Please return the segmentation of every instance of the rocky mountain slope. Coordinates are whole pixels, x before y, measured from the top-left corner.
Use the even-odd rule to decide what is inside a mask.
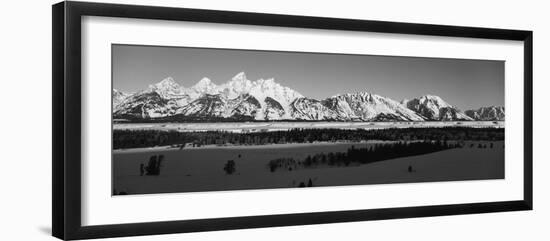
[[[501,121],[505,120],[505,114],[504,107],[498,106],[491,106],[487,107],[482,107],[476,110],[469,110],[465,111],[465,114],[472,118],[472,119],[486,121]]]
[[[463,112],[444,101],[443,99],[438,96],[430,95],[426,95],[410,100],[404,100],[400,103],[405,106],[409,109],[415,112],[424,117],[428,120],[435,121],[447,121],[460,120],[469,121],[474,120]]]
[[[245,73],[241,72],[223,84],[218,85],[205,77],[192,86],[187,88],[180,85],[170,77],[150,86],[145,90],[131,94],[127,94],[118,90],[113,90],[113,115],[115,119],[150,120],[159,119],[179,121],[191,120],[196,121],[224,120],[239,121],[297,120],[304,121],[460,121],[483,120],[504,120],[504,109],[495,107],[485,107],[465,113],[449,104],[438,96],[428,95],[413,99],[400,102],[375,94],[364,92],[342,94],[319,100],[306,97],[291,88],[283,86],[272,79],[261,79],[254,81],[247,79]]]

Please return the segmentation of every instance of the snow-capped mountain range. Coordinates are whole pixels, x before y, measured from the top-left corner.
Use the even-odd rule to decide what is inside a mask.
[[[505,116],[504,107],[498,106],[491,106],[487,107],[482,107],[476,110],[469,110],[465,111],[465,114],[472,118],[472,119],[485,121],[498,120],[504,120]]]
[[[398,102],[389,98],[365,92],[351,93],[333,96],[322,100],[318,100],[306,97],[292,89],[281,85],[273,79],[261,79],[254,81],[247,79],[245,73],[241,72],[225,83],[218,85],[205,77],[191,87],[183,87],[177,83],[170,77],[150,86],[145,90],[130,94],[113,88],[113,115],[115,119],[189,121],[227,120],[236,121],[302,120],[307,121],[445,121],[504,120],[504,107],[483,107],[477,110],[470,110],[463,112],[449,104],[439,97],[432,95],[426,95],[415,99]]]
[[[409,109],[414,111],[418,114],[424,117],[428,120],[444,121],[461,120],[474,120],[461,111],[446,102],[438,96],[430,95],[426,95],[421,97],[410,100],[405,100],[401,101],[401,104]]]

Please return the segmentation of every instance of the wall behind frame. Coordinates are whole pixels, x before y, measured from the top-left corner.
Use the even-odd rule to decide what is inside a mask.
[[[550,217],[550,194],[546,185],[550,182],[550,164],[546,152],[546,133],[550,133],[550,129],[546,123],[550,118],[550,114],[547,110],[550,74],[548,66],[550,57],[550,26],[545,1],[479,1],[469,0],[455,1],[419,0],[354,1],[350,0],[330,1],[300,0],[259,1],[249,0],[104,0],[100,2],[170,6],[240,11],[319,16],[423,23],[534,30],[534,212],[515,212],[363,222],[271,228],[155,236],[155,240],[331,240],[339,239],[362,240],[369,238],[376,240],[547,240],[550,235],[547,231],[547,221]],[[1,20],[2,37],[0,46],[2,69],[2,92],[0,99],[2,104],[1,133],[0,143],[4,162],[10,162],[10,167],[17,171],[0,173],[2,200],[0,222],[3,228],[0,236],[1,240],[55,240],[48,234],[51,230],[51,38],[51,5],[57,1],[29,0],[4,2]],[[112,240],[151,240],[152,237],[132,237]]]

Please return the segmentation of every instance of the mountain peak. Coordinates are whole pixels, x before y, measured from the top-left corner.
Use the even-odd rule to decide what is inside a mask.
[[[232,79],[233,81],[237,81],[241,82],[247,80],[246,75],[244,71],[240,72],[233,77]]]
[[[453,107],[445,101],[440,97],[435,95],[427,94],[429,95],[425,95],[419,98],[420,101],[424,103],[430,102],[434,104],[440,108],[445,107]]]
[[[435,95],[428,94],[408,101],[403,101],[401,104],[425,117],[429,120],[445,121],[460,120],[473,120],[459,109],[454,107],[446,102],[440,97]]]
[[[336,95],[331,98],[360,98],[368,100],[368,99],[372,100],[374,98],[382,98],[382,96],[381,96],[364,91],[360,91],[360,92],[351,93],[341,94]]]
[[[153,85],[149,85],[150,89],[161,90],[168,90],[179,89],[180,87],[181,86],[177,83],[175,81],[172,77],[168,77]]]
[[[207,77],[203,77],[200,81],[195,84],[192,88],[199,92],[211,94],[215,90],[217,86],[208,78]]]
[[[241,72],[236,75],[230,80],[226,83],[222,85],[225,90],[229,93],[231,93],[230,96],[231,97],[237,96],[249,92],[251,87],[252,87],[252,82],[246,78],[245,72]]]
[[[198,81],[196,85],[208,85],[212,84],[212,82],[208,77],[204,77],[199,81]]]
[[[504,121],[505,119],[505,111],[503,106],[496,106],[492,105],[494,106],[481,107],[477,109],[469,110],[465,111],[466,115],[467,115],[473,119],[477,120],[490,121]]]
[[[436,95],[428,94],[426,95],[420,97],[420,98],[433,100],[442,100],[442,98]]]
[[[361,96],[368,96],[371,97],[369,96],[377,97],[381,97],[375,94],[370,93],[365,91],[361,91],[361,92],[356,93]]]
[[[169,77],[166,78],[159,82],[158,84],[167,85],[178,85],[173,78],[169,76]]]

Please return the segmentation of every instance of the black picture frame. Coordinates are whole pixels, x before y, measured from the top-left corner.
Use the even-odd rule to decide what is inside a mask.
[[[390,22],[253,13],[128,5],[81,2],[61,2],[52,6],[52,60],[53,64],[52,77],[53,82],[52,159],[53,190],[52,201],[52,232],[55,237],[66,240],[191,232],[313,224],[435,216],[527,210],[531,210],[533,206],[532,177],[532,77],[533,32],[529,31]],[[524,41],[524,174],[523,199],[495,202],[375,209],[258,216],[155,222],[141,222],[135,219],[136,223],[92,226],[82,226],[81,221],[81,87],[81,20],[82,16],[96,16],[184,21],[306,28],[316,29],[362,31],[372,32],[440,36]]]

